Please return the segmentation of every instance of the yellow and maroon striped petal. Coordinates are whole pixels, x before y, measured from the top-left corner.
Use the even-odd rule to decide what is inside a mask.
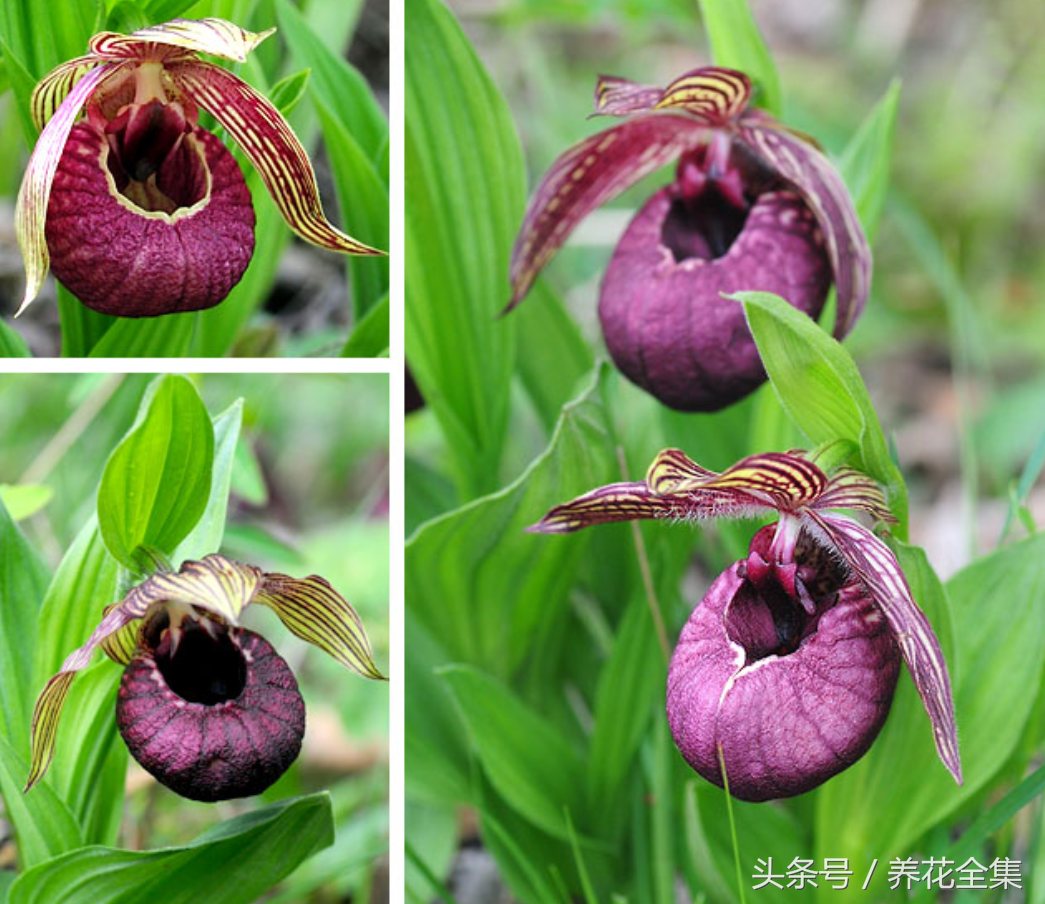
[[[295,579],[282,574],[266,573],[254,601],[272,608],[287,628],[297,636],[323,650],[344,666],[367,678],[384,679],[374,661],[370,643],[360,617],[352,606],[323,578],[313,575],[305,579]]]
[[[34,123],[41,132],[81,78],[106,60],[93,54],[73,59],[61,64],[41,79],[32,92],[30,112]]]
[[[833,271],[837,293],[837,315],[833,334],[839,339],[847,335],[861,312],[869,295],[871,275],[871,252],[852,200],[841,177],[824,154],[814,146],[765,116],[748,114],[740,126],[739,136],[743,143],[797,190],[814,214],[822,232]]]
[[[122,627],[102,640],[101,645],[103,652],[113,661],[121,665],[127,665],[134,656],[137,649],[138,632],[141,626],[141,618],[135,618]],[[107,615],[120,604],[116,603],[106,607],[103,611],[103,616]]]
[[[931,624],[913,599],[907,582],[893,553],[878,537],[858,523],[847,518],[814,512],[808,513],[872,595],[889,624],[930,718],[938,755],[959,785],[963,781],[953,700],[947,666]]]
[[[815,507],[819,509],[844,508],[856,509],[871,514],[876,520],[893,523],[897,520],[889,508],[883,492],[876,481],[862,473],[851,468],[841,468],[833,472],[827,489],[818,500]]]
[[[34,709],[31,726],[31,752],[30,769],[25,790],[30,790],[44,775],[53,757],[58,723],[70,686],[77,672],[87,666],[96,648],[132,621],[142,617],[147,609],[140,607],[142,602],[128,598],[110,609],[92,633],[85,644],[68,656],[58,673],[48,681],[38,698]]]
[[[746,108],[751,96],[751,81],[746,75],[738,71],[721,67],[701,67],[685,73],[664,89],[661,99],[654,105],[656,109],[682,109],[713,125],[725,126],[739,116]]]
[[[685,520],[701,514],[691,500],[681,496],[659,496],[653,493],[645,482],[622,482],[601,487],[549,510],[539,522],[527,528],[527,532],[554,534],[570,533],[593,525],[636,520],[659,519]]]
[[[114,73],[122,64],[102,64],[80,76],[44,127],[26,169],[17,199],[15,217],[16,233],[26,272],[26,288],[22,302],[15,316],[22,312],[38,293],[48,270],[49,260],[45,234],[46,213],[52,185],[67,139],[83,105],[103,80]]]
[[[508,311],[525,297],[535,278],[581,220],[591,211],[706,138],[707,125],[679,114],[641,116],[589,137],[562,154],[544,176],[531,199],[513,249],[510,268],[512,294]]]
[[[664,92],[661,88],[641,84],[619,77],[599,75],[595,90],[595,108],[592,115],[601,115],[618,116],[652,109],[662,98]]]
[[[262,581],[262,571],[256,567],[236,562],[220,555],[212,554],[200,560],[189,560],[182,563],[178,572],[157,572],[131,590],[124,601],[143,613],[153,604],[163,602],[181,603],[201,608],[233,624],[238,623],[240,613],[254,600]]]
[[[251,51],[266,38],[275,32],[275,27],[261,33],[249,32],[230,22],[219,18],[205,18],[199,20],[177,19],[158,25],[146,27],[126,36],[112,32],[102,32],[92,37],[89,47],[93,54],[111,58],[128,59],[160,59],[166,61],[192,58],[197,53],[206,53],[226,59],[244,62]]]
[[[261,177],[274,201],[290,228],[307,241],[330,250],[357,255],[382,255],[386,253],[355,240],[330,224],[323,213],[314,171],[305,150],[287,122],[270,101],[241,79],[224,69],[201,61],[175,63],[167,68],[174,80],[195,103],[212,114],[240,146]]]

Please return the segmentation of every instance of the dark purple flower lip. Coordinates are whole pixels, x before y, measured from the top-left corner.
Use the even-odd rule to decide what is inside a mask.
[[[667,715],[677,746],[689,764],[706,779],[722,787],[724,769],[732,795],[744,800],[759,801],[792,796],[812,789],[858,760],[873,742],[888,715],[899,671],[900,652],[885,620],[864,587],[808,541],[798,543],[794,568],[782,574],[766,560],[775,527],[769,526],[754,536],[748,561],[736,563],[715,581],[684,627],[672,658],[667,685]]]
[[[751,455],[719,474],[702,467],[675,448],[658,454],[644,481],[609,484],[553,508],[529,531],[540,533],[567,533],[598,524],[645,519],[689,520],[777,513],[780,520],[756,533],[747,558],[720,575],[683,630],[670,668],[667,704],[669,721],[681,752],[696,770],[713,782],[720,783],[722,757],[732,794],[758,801],[807,791],[859,758],[871,744],[888,712],[901,655],[927,710],[940,759],[959,784],[963,783],[952,694],[946,663],[930,622],[916,604],[894,553],[881,539],[848,514],[834,514],[833,509],[861,512],[883,522],[893,520],[880,488],[873,480],[850,468],[837,468],[829,477],[804,451]]]
[[[847,334],[866,302],[870,281],[870,251],[851,200],[837,172],[812,142],[786,129],[763,112],[748,108],[751,86],[745,74],[709,66],[685,74],[664,90],[603,76],[596,87],[596,115],[630,116],[625,122],[585,139],[561,155],[542,179],[530,203],[513,250],[510,272],[512,290],[509,310],[524,298],[537,275],[585,215],[674,158],[680,160],[675,180],[667,190],[672,204],[663,210],[651,201],[635,218],[614,253],[600,297],[600,318],[613,357],[624,373],[668,405],[685,410],[715,410],[741,397],[765,379],[751,359],[752,343],[741,313],[723,314],[720,291],[773,291],[813,317],[819,316],[832,281],[838,293],[837,338]],[[716,267],[683,270],[686,276],[665,284],[665,268],[653,270],[666,247],[680,265],[693,260],[715,263]],[[755,237],[752,213],[768,193],[788,193],[792,205],[775,218],[760,217]],[[748,252],[731,255],[734,245],[747,239]],[[705,355],[717,348],[716,361],[704,364]],[[674,362],[681,360],[680,373],[671,373]]]
[[[157,780],[184,797],[207,802],[254,795],[268,788],[294,762],[300,750],[305,726],[305,709],[296,681],[287,664],[261,635],[239,628],[230,628],[200,613],[186,614],[175,627],[168,612],[162,610],[144,630],[138,651],[126,668],[120,684],[116,712],[118,728],[131,754]]]

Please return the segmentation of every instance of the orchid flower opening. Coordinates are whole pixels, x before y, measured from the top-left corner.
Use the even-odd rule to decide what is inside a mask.
[[[26,792],[43,777],[53,757],[58,723],[72,681],[100,645],[111,659],[125,666],[117,698],[116,724],[131,754],[156,779],[182,796],[201,801],[215,801],[258,794],[282,775],[298,755],[304,733],[305,707],[290,667],[263,637],[238,625],[240,613],[253,602],[271,607],[291,632],[328,653],[341,664],[367,678],[381,680],[364,627],[353,607],[320,576],[297,580],[211,554],[198,561],[185,561],[178,572],[158,572],[130,590],[123,600],[106,608],[102,619],[84,645],[69,655],[59,672],[46,684],[35,705],[31,729],[31,763]]]
[[[48,269],[84,304],[103,313],[134,318],[206,309],[221,302],[241,278],[253,256],[255,220],[251,197],[239,165],[217,137],[198,125],[200,108],[214,116],[257,170],[285,221],[299,236],[320,247],[355,255],[383,254],[336,229],[324,216],[313,169],[304,148],[274,104],[236,75],[199,57],[200,52],[239,62],[276,29],[255,35],[221,19],[177,20],[124,35],[104,31],[91,39],[87,55],[62,63],[39,82],[32,95],[32,116],[41,133],[24,176],[16,205],[16,229],[26,272],[26,290],[18,314],[37,296]]]
[[[946,663],[930,622],[915,603],[895,555],[879,537],[852,517],[831,510],[856,510],[883,522],[893,520],[877,483],[853,469],[841,468],[828,477],[804,452],[751,455],[720,474],[706,469],[673,448],[658,454],[644,481],[609,484],[550,510],[531,532],[566,533],[597,524],[640,519],[686,520],[777,513],[779,520],[755,533],[747,559],[735,563],[718,577],[684,626],[669,667],[666,712],[677,747],[692,767],[706,779],[722,786],[724,768],[732,795],[752,802],[784,797],[810,790],[855,762],[870,748],[889,711],[902,657],[926,706],[940,759],[960,785],[962,776],[952,695]]]
[[[708,66],[687,72],[664,90],[604,75],[596,83],[594,116],[629,116],[625,122],[589,137],[562,154],[543,177],[530,202],[511,259],[512,308],[525,297],[538,274],[587,214],[670,161],[678,160],[674,182],[653,195],[634,218],[617,245],[602,281],[598,310],[605,340],[616,365],[628,378],[672,408],[689,411],[716,411],[746,396],[765,380],[765,373],[740,307],[721,295],[746,290],[773,292],[815,319],[820,315],[832,282],[837,290],[836,338],[845,337],[860,314],[870,290],[871,254],[855,210],[840,176],[810,138],[790,131],[763,111],[750,107],[751,81],[742,72]]]

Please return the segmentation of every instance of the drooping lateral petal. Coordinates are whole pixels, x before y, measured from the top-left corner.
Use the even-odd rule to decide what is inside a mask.
[[[664,90],[661,98],[655,105],[656,109],[683,109],[713,125],[725,126],[742,113],[751,98],[751,81],[746,75],[738,71],[721,67],[701,67],[686,73],[675,80]]]
[[[177,19],[158,25],[146,27],[128,35],[106,32],[95,35],[89,44],[92,53],[127,59],[153,58],[156,45],[183,49],[195,53],[202,52],[243,63],[251,51],[266,38],[275,32],[275,27],[261,33],[249,32],[230,22],[219,18],[206,18],[198,20]],[[161,54],[163,59],[171,59],[171,55]],[[190,55],[176,54],[177,58]]]
[[[815,465],[800,455],[788,453],[766,453],[747,457],[720,474],[708,471],[690,460],[678,450],[666,450],[658,455],[647,475],[647,482],[653,492],[661,495],[668,494],[719,492],[733,497],[738,508],[749,509],[753,506],[770,507],[783,512],[792,511],[814,503],[823,494],[829,483],[825,474]]]
[[[101,641],[103,652],[113,661],[122,665],[127,665],[134,656],[137,648],[137,640],[141,619],[135,618]],[[103,611],[103,616],[107,615],[120,604],[116,603],[106,607]]]
[[[864,307],[869,293],[871,274],[871,252],[851,198],[842,179],[830,162],[816,147],[766,117],[748,115],[739,129],[740,139],[782,177],[792,184],[815,215],[824,237],[834,273],[837,295],[837,313],[834,334],[838,340],[847,335]]]
[[[657,495],[643,482],[621,482],[600,487],[548,511],[539,522],[527,528],[530,533],[564,534],[599,524],[648,519],[666,519],[683,520],[718,515],[717,494],[691,494]]]
[[[663,97],[663,90],[659,87],[644,85],[620,77],[600,75],[597,80],[595,91],[595,108],[592,116],[602,115],[619,116],[651,109]]]
[[[862,473],[850,468],[842,468],[833,472],[827,489],[816,502],[817,509],[846,508],[856,509],[869,513],[878,521],[895,522],[896,519],[889,508],[883,492],[876,481]]]
[[[109,610],[91,634],[86,643],[67,657],[58,673],[50,679],[38,698],[34,709],[31,726],[31,754],[30,771],[25,788],[26,792],[41,779],[53,758],[58,721],[70,686],[77,672],[87,666],[96,648],[112,635],[119,631],[127,624],[145,614],[142,601],[128,598]]]
[[[314,172],[305,150],[287,122],[270,101],[241,79],[220,67],[199,61],[177,63],[167,67],[167,71],[192,100],[215,117],[240,146],[263,180],[278,209],[292,230],[309,242],[334,251],[359,255],[381,255],[386,253],[359,242],[334,227],[324,216]]]
[[[62,63],[41,79],[32,92],[30,111],[34,123],[39,130],[43,129],[67,97],[75,85],[83,76],[103,62],[103,58],[93,55],[89,55],[70,60]]]
[[[708,127],[697,120],[680,115],[649,115],[636,118],[589,137],[562,154],[544,176],[532,197],[513,249],[510,268],[512,295],[506,310],[513,308],[527,293],[537,275],[581,220],[590,212],[658,168],[706,139]]]
[[[262,572],[258,568],[237,562],[213,553],[200,560],[189,560],[182,563],[178,572],[163,572],[155,573],[128,593],[126,600],[132,603],[136,611],[143,613],[153,604],[163,602],[176,602],[200,607],[236,625],[243,609],[253,601],[262,582]]]
[[[67,139],[83,105],[103,79],[114,73],[122,64],[102,64],[80,77],[43,129],[26,169],[17,199],[15,216],[16,232],[26,272],[26,290],[16,316],[36,297],[47,273],[49,262],[45,233],[46,214],[52,185]]]
[[[929,716],[939,757],[958,783],[963,783],[953,699],[947,667],[937,639],[927,618],[914,601],[904,576],[892,551],[870,531],[855,521],[839,516],[810,512],[810,516],[820,528],[871,593],[890,626]]]
[[[295,579],[282,574],[266,573],[254,601],[272,608],[289,630],[297,636],[325,651],[341,664],[365,677],[376,679],[384,678],[374,662],[370,643],[361,620],[353,607],[323,578],[313,575],[305,579]]]

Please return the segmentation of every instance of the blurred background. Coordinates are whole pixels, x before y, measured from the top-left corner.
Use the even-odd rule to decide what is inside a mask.
[[[236,455],[223,554],[292,576],[323,575],[356,607],[367,629],[379,668],[388,673],[388,381],[384,375],[203,375],[193,377],[212,416],[244,399],[243,429]],[[319,651],[290,634],[271,612],[252,606],[244,621],[271,641],[296,673],[308,711],[302,756],[261,799],[267,802],[326,788],[332,793],[337,834],[334,845],[308,860],[264,900],[286,904],[332,904],[388,901],[388,684],[360,680]],[[4,375],[0,377],[0,432],[5,438],[0,464],[0,484],[42,484],[54,492],[45,505],[19,525],[53,568],[93,510],[96,490],[107,455],[132,424],[149,375]],[[210,806],[185,800],[162,788],[132,761],[128,777],[121,846],[142,849],[185,843],[215,823],[256,807],[257,801],[229,801]],[[0,842],[0,869],[14,857],[9,838]],[[0,839],[8,836],[0,818]],[[99,610],[113,600],[97,600]]]
[[[752,0],[752,10],[781,75],[786,102],[784,122],[813,135],[836,155],[895,78],[902,84],[894,144],[892,192],[876,239],[873,296],[846,344],[856,357],[884,426],[893,436],[912,495],[912,541],[926,547],[937,570],[945,577],[998,540],[1012,487],[1032,453],[1045,454],[1045,255],[1045,131],[1042,127],[1045,74],[1045,6],[1033,0],[955,3],[944,0]],[[561,151],[607,123],[588,119],[596,75],[606,73],[658,86],[711,59],[695,0],[449,0],[451,6],[509,104],[525,151],[531,187]],[[600,275],[621,232],[639,205],[668,178],[661,172],[588,217],[547,269],[548,279],[597,348],[601,346],[596,310]],[[1039,524],[1045,517],[1045,487],[1037,486],[1028,503]],[[509,448],[527,433],[517,429]]]

